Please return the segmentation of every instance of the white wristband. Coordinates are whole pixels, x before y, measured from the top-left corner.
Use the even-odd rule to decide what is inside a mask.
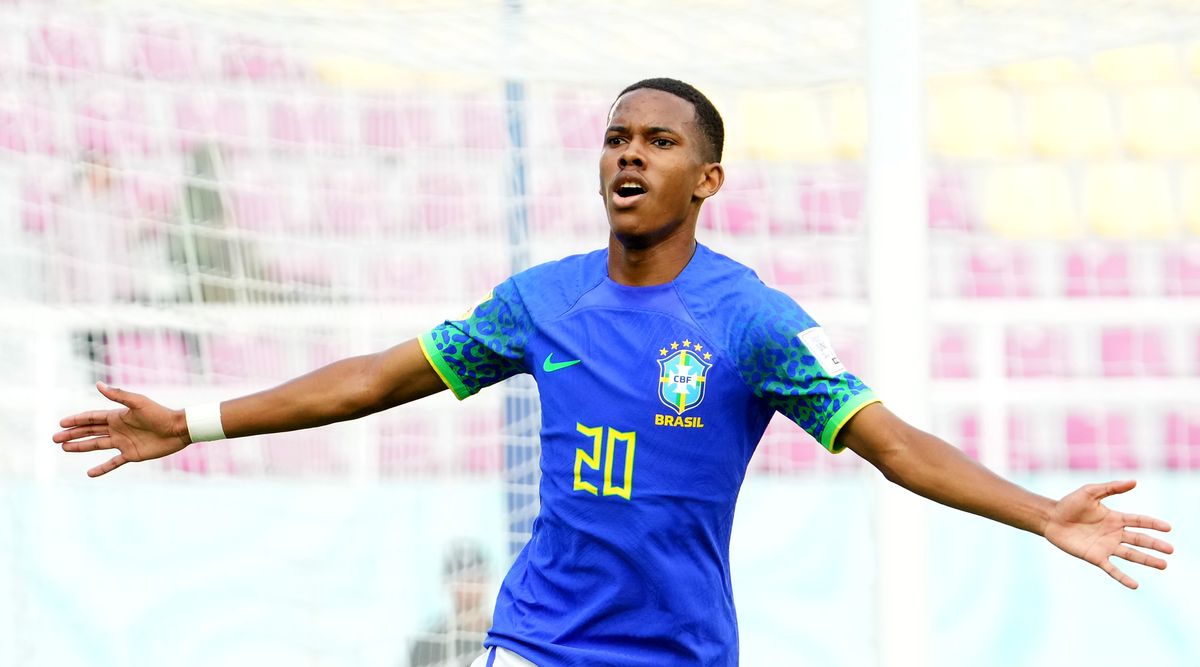
[[[192,442],[202,442],[226,439],[221,422],[220,403],[215,403],[193,406],[185,409],[185,417],[190,438]]]

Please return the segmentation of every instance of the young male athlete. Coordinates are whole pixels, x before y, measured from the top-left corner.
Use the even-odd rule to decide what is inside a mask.
[[[468,315],[383,352],[342,360],[264,392],[185,411],[167,409],[138,394],[100,385],[101,394],[125,408],[68,416],[53,439],[67,451],[117,449],[119,454],[88,472],[98,477],[128,462],[164,457],[195,441],[303,429],[364,416],[450,388],[460,400],[519,372],[535,376],[541,399],[541,509],[528,544],[518,556],[500,590],[484,657],[476,664],[607,667],[732,666],[739,660],[728,552],[735,502],[750,458],[774,411],[783,412],[833,453],[849,448],[896,483],[930,499],[1041,535],[1054,545],[1099,567],[1130,589],[1137,584],[1108,560],[1114,556],[1162,570],[1166,561],[1132,547],[1172,553],[1171,544],[1128,528],[1170,529],[1163,520],[1111,511],[1100,500],[1134,488],[1132,481],[1085,486],[1056,502],[1007,482],[938,438],[910,426],[887,410],[865,384],[843,368],[820,327],[786,295],[765,286],[751,270],[695,242],[700,205],[723,185],[721,118],[708,100],[689,84],[652,78],[623,90],[611,110],[599,167],[600,189],[611,228],[607,248],[535,267],[509,278]]]

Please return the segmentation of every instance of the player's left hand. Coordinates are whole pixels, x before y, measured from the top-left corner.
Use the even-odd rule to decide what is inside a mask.
[[[1064,551],[1099,567],[1120,583],[1131,589],[1138,588],[1138,583],[1110,562],[1113,556],[1161,570],[1167,567],[1166,561],[1133,547],[1141,547],[1170,555],[1174,549],[1171,544],[1143,533],[1127,530],[1131,528],[1143,528],[1166,532],[1172,528],[1166,521],[1148,516],[1122,513],[1107,508],[1100,501],[1109,496],[1129,491],[1137,484],[1134,480],[1086,485],[1058,501],[1052,511],[1044,532],[1046,539]]]

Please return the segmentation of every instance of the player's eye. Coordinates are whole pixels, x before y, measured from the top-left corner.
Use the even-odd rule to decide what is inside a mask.
[[[608,146],[616,146],[623,142],[623,138],[618,136],[610,136],[605,139],[605,144]]]
[[[674,145],[674,142],[669,139],[663,138],[655,138],[651,143],[655,146],[661,148],[666,148]]]

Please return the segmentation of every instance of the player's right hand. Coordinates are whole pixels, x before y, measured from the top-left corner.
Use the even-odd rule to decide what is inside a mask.
[[[115,409],[91,411],[65,417],[59,423],[65,429],[53,434],[53,441],[62,444],[62,450],[69,452],[85,452],[106,449],[116,449],[119,453],[104,463],[87,470],[90,477],[97,477],[113,470],[128,462],[144,461],[169,455],[181,450],[190,443],[183,410],[171,410],[142,395],[111,387],[99,382],[96,389],[105,397],[125,407]]]

